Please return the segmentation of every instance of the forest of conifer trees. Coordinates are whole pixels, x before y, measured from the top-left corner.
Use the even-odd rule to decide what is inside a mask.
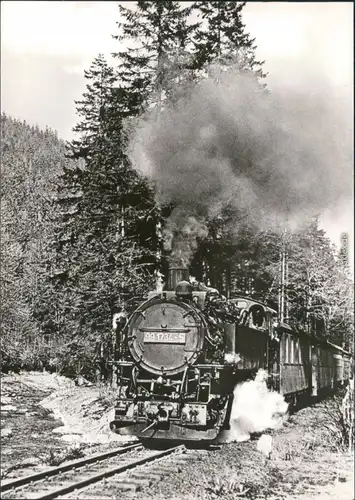
[[[217,86],[222,74],[237,70],[251,78],[261,94],[269,94],[262,62],[255,59],[255,40],[246,31],[242,20],[244,3],[215,1],[182,3],[173,1],[139,1],[119,6],[117,31],[111,34],[118,44],[112,67],[100,53],[85,72],[86,89],[80,101],[75,102],[79,122],[73,130],[76,138],[66,144],[50,129],[44,130],[1,114],[1,147],[2,167],[1,200],[1,279],[2,371],[44,368],[62,373],[93,375],[96,345],[111,335],[112,314],[120,307],[134,302],[156,286],[157,279],[166,272],[169,255],[164,248],[164,227],[174,208],[174,200],[165,200],[157,195],[158,187],[131,162],[130,143],[141,119],[159,120],[196,86],[211,78]],[[297,229],[286,234],[278,227],[259,227],[240,210],[226,203],[217,215],[211,212],[205,220],[206,230],[197,240],[190,265],[190,275],[215,287],[228,296],[247,294],[277,307],[280,280],[279,276],[280,254],[286,243],[288,258],[288,280],[286,288],[288,322],[297,329],[310,329],[319,320],[324,325],[322,335],[347,349],[353,347],[353,286],[348,267],[319,225],[319,212],[311,213]],[[237,238],[232,229],[238,226]]]

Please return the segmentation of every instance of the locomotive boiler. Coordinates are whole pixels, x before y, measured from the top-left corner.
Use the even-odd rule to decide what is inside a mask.
[[[121,321],[117,328],[116,345],[117,403],[115,409],[115,417],[110,425],[111,431],[124,435],[133,435],[143,440],[156,439],[214,441],[224,428],[228,428],[234,388],[237,383],[251,377],[259,369],[268,367],[268,343],[273,334],[276,312],[259,302],[243,297],[228,300],[216,290],[197,282],[193,284],[188,281],[188,269],[170,269],[166,289],[160,292],[152,291],[128,318],[125,326]]]

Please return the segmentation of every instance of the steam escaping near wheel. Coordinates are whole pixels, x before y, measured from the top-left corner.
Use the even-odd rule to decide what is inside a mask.
[[[241,357],[236,353],[229,353],[225,354],[224,360],[226,364],[236,364],[240,361]]]
[[[281,426],[288,409],[288,405],[281,394],[268,389],[266,384],[267,374],[266,370],[259,370],[254,380],[244,382],[236,386],[234,390],[234,396],[230,420],[230,430],[224,431],[219,441],[226,442],[242,442],[250,439],[251,434],[262,432],[268,429],[274,429]]]

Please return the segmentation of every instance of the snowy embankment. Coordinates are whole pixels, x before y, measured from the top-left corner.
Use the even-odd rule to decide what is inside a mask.
[[[40,403],[45,408],[53,412],[54,417],[62,421],[63,425],[53,430],[54,433],[61,435],[62,439],[68,442],[98,444],[107,444],[111,442],[123,442],[135,440],[133,438],[124,436],[118,436],[110,431],[109,424],[114,418],[114,399],[108,388],[104,387],[98,387],[93,385],[87,386],[77,386],[71,381],[65,380],[60,380],[56,389]]]
[[[53,417],[61,421],[64,425],[56,427],[52,432],[65,441],[73,443],[102,444],[113,442],[123,442],[135,439],[114,435],[109,428],[109,423],[114,417],[114,395],[105,387],[98,387],[91,384],[79,386],[75,385],[74,381],[62,376],[45,372],[30,372],[3,376],[2,384],[3,388],[15,383],[34,391],[50,392],[50,394],[40,401],[39,405],[51,412]],[[10,404],[8,396],[5,403]],[[4,400],[1,407],[4,408]]]
[[[109,429],[109,423],[113,418],[115,394],[105,387],[85,386],[76,386],[73,381],[65,377],[44,372],[23,372],[19,374],[1,374],[1,460],[0,478],[2,480],[36,472],[50,466],[55,466],[64,462],[120,445],[135,438],[123,438],[112,433]]]

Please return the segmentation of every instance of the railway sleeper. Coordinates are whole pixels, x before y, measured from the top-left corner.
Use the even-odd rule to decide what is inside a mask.
[[[136,481],[129,481],[129,479],[116,479],[112,485],[112,488],[117,488],[124,491],[130,491],[134,493],[138,491],[141,491],[142,487],[143,486],[139,484],[138,485]]]
[[[182,470],[181,466],[173,464],[174,465],[159,465],[158,470],[167,471],[165,472],[174,473],[180,473]]]
[[[167,474],[161,473],[157,471],[150,471],[146,470],[148,471],[135,471],[131,473],[131,477],[138,478],[147,478],[155,481],[159,481],[163,479]]]
[[[198,458],[196,457],[183,456],[175,458],[174,459],[174,465],[178,465],[176,466],[182,465],[180,466],[186,465],[189,461],[193,460],[200,459],[200,457]]]
[[[155,474],[160,475],[167,476],[171,474],[171,472],[162,468],[161,468],[157,465],[158,466],[148,468],[145,470],[140,471],[143,473],[150,474]]]
[[[137,473],[137,474],[133,476],[133,475],[128,476],[128,478],[116,480],[119,482],[122,481],[132,481],[132,483],[137,484],[143,487],[150,487],[153,483],[156,480],[149,477],[145,475],[141,475]]]

